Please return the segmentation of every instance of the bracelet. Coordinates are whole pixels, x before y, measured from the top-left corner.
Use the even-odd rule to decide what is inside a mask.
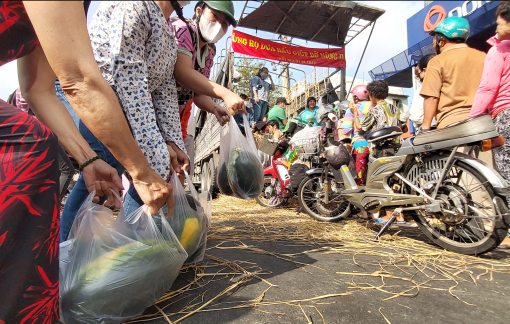
[[[103,158],[102,157],[97,155],[97,156],[94,157],[90,159],[81,165],[78,169],[79,172],[82,172],[85,167],[86,167],[93,162],[99,159],[103,160]]]

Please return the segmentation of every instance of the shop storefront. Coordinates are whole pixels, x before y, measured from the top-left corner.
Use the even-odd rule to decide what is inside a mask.
[[[495,34],[496,26],[496,21],[495,12],[501,1],[434,1],[407,20],[408,49],[369,71],[370,76],[374,80],[386,80],[389,85],[393,86],[409,88],[413,87],[413,68],[423,56],[430,53],[434,53],[432,46],[433,37],[428,34],[444,19],[453,16],[459,16],[468,20],[471,28],[471,35],[467,41],[468,46],[487,52],[491,46],[486,43],[486,40]]]

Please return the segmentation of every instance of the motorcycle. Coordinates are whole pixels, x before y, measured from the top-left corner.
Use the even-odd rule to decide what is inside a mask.
[[[289,146],[289,142],[296,141],[294,135],[299,136],[299,131],[303,130],[306,126],[313,127],[294,119],[290,121],[289,129],[285,134],[285,139],[281,140],[275,154],[269,158],[269,152],[259,152],[266,156],[265,158],[261,157],[261,161],[263,165],[269,164],[264,170],[264,186],[262,192],[255,200],[262,206],[275,208],[280,207],[286,204],[290,198],[296,198],[297,186],[291,186],[291,177],[289,173],[289,165],[287,161],[283,159],[282,154]],[[306,159],[311,161],[312,165],[319,166],[314,158],[316,151],[311,152],[302,152],[298,154],[299,159]],[[267,139],[267,142],[277,144],[278,140]]]
[[[271,164],[264,169],[264,186],[261,194],[254,199],[262,206],[276,208],[286,204],[290,196],[292,196],[292,192],[287,187],[290,182],[290,176],[288,170],[287,164],[285,164],[283,159],[279,150],[271,159]]]
[[[510,212],[505,199],[510,196],[510,186],[502,176],[483,162],[469,155],[458,152],[458,147],[480,147],[483,152],[502,146],[504,142],[503,137],[499,135],[489,115],[483,115],[440,129],[429,131],[407,139],[400,145],[395,139],[403,132],[396,126],[383,128],[372,132],[367,136],[367,141],[374,147],[369,159],[366,186],[357,186],[348,167],[350,157],[346,148],[341,145],[327,153],[323,169],[307,171],[307,180],[301,183],[298,193],[301,202],[312,192],[323,191],[318,204],[336,201],[347,206],[351,205],[374,214],[384,208],[395,209],[389,219],[374,239],[379,238],[402,212],[410,212],[421,230],[434,243],[448,250],[462,254],[477,255],[488,252],[497,247],[507,234],[510,221]],[[346,214],[351,208],[345,206]],[[342,176],[334,176],[335,171]]]

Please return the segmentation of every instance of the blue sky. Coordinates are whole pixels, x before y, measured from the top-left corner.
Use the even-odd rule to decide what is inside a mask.
[[[370,79],[367,72],[397,54],[407,49],[407,19],[424,7],[424,1],[356,1],[375,7],[385,9],[386,13],[378,19],[368,47],[356,78]],[[371,28],[367,28],[346,47],[347,75],[353,77],[370,32]],[[18,86],[16,66],[15,61],[0,67],[0,98],[6,100],[8,96]],[[273,39],[274,35],[270,33],[248,29],[240,28],[239,30],[258,37],[269,39]],[[321,48],[327,47],[327,45],[311,42],[306,43],[304,40],[294,39],[293,43],[302,46]],[[234,1],[236,20],[240,17],[245,1]],[[184,17],[192,17],[196,1],[192,1],[190,5],[184,7]],[[89,11],[88,24],[100,2],[92,1]],[[290,64],[308,73],[313,67],[309,66]],[[217,43],[218,53],[225,47],[225,37]],[[293,71],[294,78],[298,80],[304,76],[301,72]],[[412,89],[404,89],[405,94],[409,95],[409,104],[412,98]],[[231,28],[227,34],[231,36]]]

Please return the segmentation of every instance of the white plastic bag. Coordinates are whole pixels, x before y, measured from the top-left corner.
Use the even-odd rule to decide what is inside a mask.
[[[174,208],[174,212],[171,218],[167,220],[177,237],[189,256],[193,255],[197,250],[200,245],[200,241],[205,227],[203,219],[206,217],[200,211],[204,209],[198,207],[198,202],[194,197],[187,195],[175,171],[169,181],[173,188]],[[163,206],[162,211],[165,216],[168,216],[168,210],[166,206]]]
[[[256,198],[262,190],[264,183],[264,178],[262,165],[259,159],[255,142],[245,114],[243,116],[246,137],[243,136],[233,117],[231,115],[230,124],[230,149],[227,170],[228,181],[235,196],[244,199],[248,200]]]
[[[212,196],[210,192],[206,190],[206,191],[203,192],[199,194],[199,198],[200,204],[204,209],[207,221],[207,225],[208,227],[211,223],[212,219]]]
[[[91,202],[96,192],[92,192],[78,212],[67,241],[61,243],[60,274],[60,304],[64,323],[68,324],[77,323],[102,323],[106,324],[121,323],[143,313],[146,308],[152,305],[170,289],[188,255],[183,248],[166,220],[162,219],[162,231],[158,230],[153,218],[145,213],[146,206],[142,206],[126,218],[123,209],[115,219],[111,210]]]
[[[185,264],[192,264],[200,262],[203,260],[207,246],[207,233],[208,221],[205,208],[202,204],[199,196],[187,172],[184,171],[186,181],[190,189],[191,195],[195,201],[196,208],[197,212],[201,219],[202,227],[202,231],[199,244],[195,252],[188,257]]]

